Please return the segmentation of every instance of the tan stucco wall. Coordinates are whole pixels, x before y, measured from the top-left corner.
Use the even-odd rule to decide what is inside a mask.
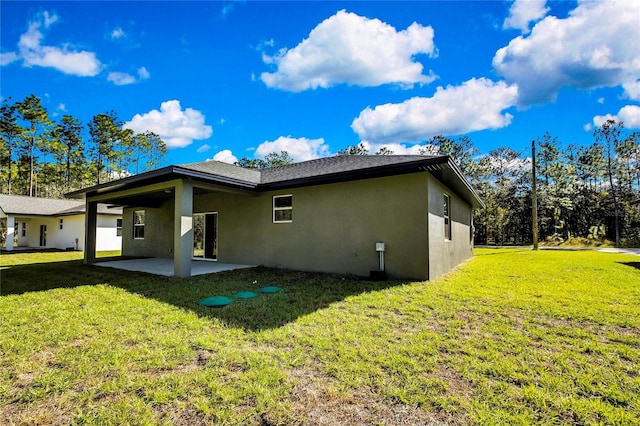
[[[255,198],[234,197],[235,203],[218,203],[214,197],[196,198],[195,211],[219,211],[219,259],[223,262],[259,264],[269,266],[295,269],[368,275],[370,270],[378,270],[379,262],[375,246],[376,241],[384,241],[388,247],[385,255],[386,271],[390,277],[426,279],[427,241],[426,207],[427,173],[339,183],[264,193]],[[272,223],[272,196],[293,194],[293,223]]]
[[[173,229],[174,231],[173,218],[174,214],[173,209],[174,201],[170,200],[158,208],[149,208],[143,207],[127,208],[123,210],[122,249],[122,256],[139,256],[165,258],[173,258]],[[133,213],[138,210],[145,210],[145,234],[144,239],[133,239]]]
[[[447,272],[473,255],[473,248],[472,239],[470,235],[471,207],[459,197],[435,179],[429,179],[429,260],[430,270],[428,279],[432,280]],[[451,211],[451,240],[445,240],[444,231],[444,193],[450,195]]]
[[[440,275],[471,255],[471,246],[469,240],[469,206],[452,193],[453,240],[445,245],[443,236],[436,241],[428,242],[429,232],[443,234],[442,209],[442,192],[445,188],[429,174],[420,173],[323,185],[244,195],[216,192],[194,196],[194,213],[218,212],[218,261],[225,263],[251,264],[302,270],[353,274],[367,276],[371,270],[378,270],[379,258],[374,246],[378,240],[386,243],[385,262],[388,277],[424,280]],[[173,200],[169,200],[159,208],[146,208],[145,240],[133,240],[132,235],[133,208],[126,208],[123,215],[123,255],[173,258]],[[272,223],[272,196],[288,194],[293,195],[293,223]],[[429,261],[435,269],[429,274]],[[429,189],[437,193],[428,196]],[[429,255],[429,249],[436,252]]]

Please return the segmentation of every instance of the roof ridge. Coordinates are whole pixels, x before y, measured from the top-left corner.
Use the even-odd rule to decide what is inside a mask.
[[[386,157],[403,158],[428,159],[439,157],[445,157],[445,155],[433,155],[411,154],[402,154],[398,155],[394,154],[387,156],[376,154],[360,154],[356,155],[336,155],[323,157],[280,165],[259,170],[260,172],[269,170],[273,170],[304,165],[310,163],[341,159],[345,161],[356,160],[359,158],[377,158]]]

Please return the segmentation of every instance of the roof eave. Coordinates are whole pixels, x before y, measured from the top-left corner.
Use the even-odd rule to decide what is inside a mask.
[[[342,182],[413,173],[423,171],[434,173],[433,167],[439,167],[446,166],[452,173],[453,182],[444,182],[455,186],[458,193],[466,199],[473,208],[482,208],[486,206],[449,156],[437,156],[412,161],[321,175],[311,176],[267,183],[256,183],[200,171],[189,169],[179,166],[170,166],[117,180],[97,185],[65,194],[66,197],[83,199],[89,194],[93,195],[113,192],[128,187],[138,187],[150,184],[157,180],[168,180],[172,178],[183,178],[241,189],[261,192],[265,191]],[[450,179],[443,176],[446,181]]]
[[[65,194],[65,197],[70,198],[82,199],[86,198],[87,194],[99,194],[113,192],[128,187],[136,187],[143,186],[155,180],[171,180],[168,178],[184,178],[231,187],[251,190],[256,188],[257,184],[250,182],[204,172],[195,171],[178,166],[169,166],[164,168],[155,170],[113,181],[104,183]]]
[[[168,166],[163,168],[130,176],[128,177],[100,184],[74,191],[64,194],[66,198],[84,199],[88,193],[94,193],[109,192],[121,188],[125,186],[171,174],[176,166]]]

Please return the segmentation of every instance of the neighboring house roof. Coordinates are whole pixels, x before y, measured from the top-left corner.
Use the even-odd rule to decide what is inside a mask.
[[[188,179],[253,191],[263,191],[396,175],[428,171],[468,202],[475,208],[484,207],[483,203],[476,192],[468,183],[449,156],[391,155],[356,155],[329,157],[260,170],[249,169],[216,161],[210,161],[170,166],[87,188],[67,194],[71,198],[84,198],[87,194],[92,195],[104,194],[122,189],[127,189],[174,179]]]
[[[59,216],[81,214],[85,214],[85,203],[82,201],[63,199],[55,199],[14,195],[0,194],[0,209],[5,215],[42,216]],[[103,204],[98,204],[98,214],[122,215],[122,207],[112,208]]]

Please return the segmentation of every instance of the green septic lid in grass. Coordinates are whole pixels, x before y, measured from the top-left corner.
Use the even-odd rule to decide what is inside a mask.
[[[235,293],[234,296],[235,298],[244,299],[248,299],[253,298],[258,296],[258,294],[254,292],[248,291],[243,291],[241,292]]]
[[[223,296],[214,296],[202,299],[197,304],[208,307],[222,307],[228,305],[232,303],[233,299]]]
[[[263,293],[276,293],[280,291],[281,290],[279,287],[273,286],[268,286],[266,287],[260,288],[259,291]]]

